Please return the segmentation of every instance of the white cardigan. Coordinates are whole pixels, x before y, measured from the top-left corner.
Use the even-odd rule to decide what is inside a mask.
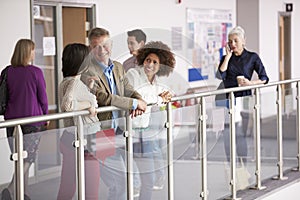
[[[71,77],[67,77],[63,79],[59,86],[59,97],[61,110],[64,112],[67,111],[74,111],[78,110],[78,106],[77,105],[81,102],[86,101],[90,102],[92,106],[97,107],[98,107],[97,103],[96,96],[91,93],[86,85],[80,80],[80,76],[75,76]],[[100,122],[99,121],[97,117],[98,116],[92,117],[89,115],[82,116],[83,122],[86,126],[87,130],[92,128],[86,124],[96,125],[97,126],[96,130],[94,126],[94,130],[88,130],[88,132],[94,132],[100,130],[100,127],[98,123],[94,124],[96,122]],[[77,123],[76,119],[70,120],[72,119],[65,119],[64,122],[65,127],[70,126],[76,125]]]
[[[156,104],[156,109],[157,111],[162,104],[162,98],[158,95],[164,91],[170,91],[169,87],[161,83],[159,77],[155,76],[153,83],[150,83],[145,73],[144,68],[145,67],[138,67],[134,68],[130,68],[126,75],[130,83],[134,88],[143,98],[147,103],[148,104]],[[140,116],[133,118],[133,128],[146,128],[149,126],[151,110],[154,106],[148,106],[145,112],[145,113]]]

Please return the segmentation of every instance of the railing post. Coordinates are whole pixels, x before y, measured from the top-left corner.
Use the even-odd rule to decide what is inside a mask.
[[[200,108],[199,113],[200,113],[199,117],[200,123],[200,134],[197,134],[201,136],[200,145],[201,150],[200,153],[201,168],[202,186],[202,191],[200,195],[200,197],[204,200],[208,199],[207,180],[207,158],[206,135],[206,118],[207,120],[206,111],[206,106],[205,97],[201,97],[200,100]]]
[[[230,124],[230,166],[231,172],[230,177],[231,179],[230,183],[231,187],[231,199],[237,199],[236,194],[237,190],[236,192],[236,138],[235,119],[235,100],[234,93],[232,92],[230,92],[229,105]]]
[[[260,114],[260,107],[261,109],[260,102],[260,90],[261,89],[257,88],[255,90],[255,104],[254,108],[255,112],[255,130],[256,136],[255,140],[256,144],[255,146],[256,156],[256,169],[255,173],[256,177],[256,184],[252,189],[262,190],[267,188],[266,187],[261,185],[261,133]]]
[[[130,115],[127,115],[126,118],[126,124],[127,130],[125,131],[126,143],[126,157],[127,183],[127,198],[128,200],[132,200],[134,199],[133,192],[133,151],[132,126],[132,120]]]
[[[277,133],[278,151],[278,164],[277,162],[278,170],[278,175],[274,177],[273,178],[273,179],[286,180],[287,178],[288,177],[283,177],[283,149],[282,144],[283,140],[282,133],[282,87],[281,89],[282,85],[280,84],[278,85],[277,86],[277,102],[276,100],[277,108]]]
[[[83,125],[82,118],[83,117],[79,116],[77,118],[77,130],[75,139],[76,155],[77,176],[78,198],[80,200],[85,200],[85,178],[84,159],[84,146],[86,143],[85,139],[84,138],[84,130]]]
[[[23,135],[20,124],[14,128],[14,131],[15,141],[14,146],[15,152],[17,152],[12,155],[12,158],[15,162],[15,199],[19,200],[23,200],[24,198],[24,161],[23,159],[27,157],[27,152],[23,152]]]
[[[297,167],[292,170],[296,171],[300,171],[300,82],[298,81],[296,85],[297,93],[296,99],[297,105],[297,113],[296,117],[297,115],[296,122],[296,129],[297,143],[298,149],[297,156],[298,164],[297,162]]]
[[[165,125],[165,126],[167,129],[167,152],[168,176],[168,199],[170,200],[174,200],[174,178],[173,159],[173,142],[172,129],[173,127],[172,106],[170,101],[167,105],[167,121]]]

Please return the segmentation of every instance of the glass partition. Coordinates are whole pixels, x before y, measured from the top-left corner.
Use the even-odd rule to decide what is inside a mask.
[[[173,118],[175,126],[173,128],[173,132],[174,166],[174,195],[175,199],[197,199],[201,191],[201,164],[199,158],[199,146],[197,117],[199,108],[198,104],[191,106],[178,108],[173,110]]]
[[[261,160],[262,167],[261,176],[262,180],[267,178],[271,178],[278,175],[278,169],[277,165],[278,161],[278,152],[279,154],[277,135],[277,96],[276,87],[272,87],[271,86],[272,90],[268,89],[263,89],[261,95],[261,154],[262,162]]]
[[[289,169],[297,166],[297,153],[298,155],[297,148],[298,150],[297,143],[297,126],[296,121],[297,115],[296,104],[297,106],[296,98],[297,94],[296,93],[296,88],[288,88],[290,89],[285,89],[283,97],[283,107],[282,120],[283,148],[283,162],[284,169]]]
[[[85,150],[85,161],[86,199],[96,199],[103,200],[111,198],[113,199],[125,197],[126,198],[127,177],[126,176],[126,138],[124,137],[124,133],[126,126],[125,118],[119,118],[115,120],[100,121],[102,122],[86,125],[85,124],[84,133],[87,143]]]
[[[10,159],[11,157],[11,152],[8,141],[8,138],[6,138],[6,130],[4,129],[0,129],[1,133],[4,136],[0,138],[1,149],[0,154],[1,164],[2,162],[0,177],[0,191],[2,191],[6,188],[7,188],[10,183],[11,183],[12,187],[11,188],[11,192],[14,193],[14,181],[12,181],[12,179],[14,172],[14,162]]]

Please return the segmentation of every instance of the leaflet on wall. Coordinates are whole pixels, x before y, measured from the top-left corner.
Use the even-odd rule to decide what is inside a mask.
[[[54,56],[56,52],[55,41],[55,37],[43,37],[43,56]]]
[[[187,45],[188,51],[191,55],[192,65],[189,69],[189,77],[194,77],[188,81],[195,81],[215,78],[215,73],[217,69],[220,59],[223,54],[223,49],[226,44],[228,31],[232,26],[232,15],[230,10],[202,9],[189,8],[187,11],[187,34],[193,42],[189,42]]]

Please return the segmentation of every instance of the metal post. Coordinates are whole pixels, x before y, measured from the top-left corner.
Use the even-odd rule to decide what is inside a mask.
[[[12,158],[15,162],[15,195],[16,199],[21,200],[25,199],[24,198],[24,161],[23,159],[27,157],[27,151],[24,155],[23,148],[23,135],[20,124],[14,128],[15,143],[14,144],[15,148],[15,152],[17,152],[12,155]]]
[[[83,117],[79,116],[77,118],[77,129],[75,141],[76,153],[77,179],[78,186],[77,184],[78,190],[78,199],[81,200],[85,200],[85,178],[84,159],[84,146],[86,142],[85,143],[84,136],[84,132],[82,118]]]
[[[260,90],[261,89],[257,88],[255,90],[255,104],[254,108],[255,112],[255,129],[256,135],[255,142],[256,162],[256,169],[255,173],[256,177],[256,184],[252,189],[262,190],[267,188],[266,187],[261,185],[261,135],[260,112]]]
[[[126,143],[126,158],[127,176],[127,199],[129,200],[133,200],[134,198],[133,192],[134,194],[133,187],[133,150],[132,131],[132,120],[130,115],[127,115],[126,119],[126,123],[127,131],[125,131]]]
[[[277,133],[278,151],[278,164],[277,162],[278,170],[278,175],[274,177],[273,178],[273,179],[286,180],[287,178],[288,177],[283,177],[283,157],[282,136],[282,92],[281,85],[278,85],[277,88],[277,102],[276,100],[277,106]]]
[[[165,125],[165,126],[167,129],[167,151],[168,177],[168,199],[170,200],[174,200],[174,178],[173,159],[173,142],[172,129],[173,125],[172,112],[172,106],[170,101],[167,105],[167,121]]]
[[[236,194],[237,190],[236,192],[236,139],[235,120],[235,100],[234,93],[232,92],[230,92],[229,106],[230,122],[230,157],[231,175],[231,179],[230,183],[231,187],[231,199],[237,199]]]
[[[199,111],[200,115],[199,114],[200,126],[200,130],[199,135],[201,136],[200,145],[201,150],[200,153],[201,167],[202,187],[202,191],[200,195],[200,197],[204,200],[208,199],[207,182],[207,160],[206,134],[206,118],[207,120],[206,111],[206,106],[205,97],[201,97],[200,100],[200,107]]]
[[[296,98],[297,104],[297,111],[296,128],[297,142],[298,148],[298,152],[297,154],[298,166],[292,170],[296,171],[300,171],[300,82],[297,82],[296,89],[297,87],[297,94]]]

